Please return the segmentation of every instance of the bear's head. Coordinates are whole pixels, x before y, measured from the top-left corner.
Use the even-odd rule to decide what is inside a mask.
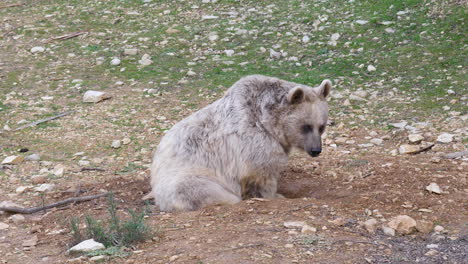
[[[313,157],[317,157],[322,151],[321,137],[325,130],[328,118],[328,104],[326,100],[332,87],[331,81],[327,80],[323,80],[320,86],[316,87],[311,87],[300,85],[295,86],[289,90],[286,100],[288,105],[287,107],[288,111],[283,112],[286,116],[282,118],[285,136],[289,145],[303,150]]]

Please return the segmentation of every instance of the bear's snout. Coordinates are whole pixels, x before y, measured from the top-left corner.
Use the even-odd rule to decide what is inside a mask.
[[[313,157],[315,157],[319,156],[322,150],[321,148],[317,149],[312,149],[308,151],[308,154]]]

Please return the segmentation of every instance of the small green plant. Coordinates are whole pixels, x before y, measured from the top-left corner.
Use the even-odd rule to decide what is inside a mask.
[[[80,222],[78,218],[72,218],[70,222],[72,235],[74,244],[85,239],[94,239],[94,240],[104,244],[107,248],[108,251],[113,247],[119,248],[129,246],[135,243],[143,241],[151,236],[153,232],[149,226],[144,221],[145,216],[148,215],[149,211],[148,205],[140,212],[133,210],[128,210],[130,218],[124,222],[117,213],[117,204],[112,193],[108,197],[108,208],[109,218],[104,221],[100,221],[90,216],[85,216],[86,229],[84,235],[79,228],[79,224]]]

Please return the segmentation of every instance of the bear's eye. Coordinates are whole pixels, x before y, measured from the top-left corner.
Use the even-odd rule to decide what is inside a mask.
[[[319,127],[319,133],[322,134],[324,132],[325,128],[325,126],[323,125]]]
[[[305,134],[312,132],[312,127],[309,125],[303,125],[302,128],[302,132]]]

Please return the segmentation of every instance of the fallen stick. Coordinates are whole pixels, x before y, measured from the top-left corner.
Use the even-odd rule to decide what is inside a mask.
[[[413,152],[407,154],[413,155],[421,153],[429,150],[436,145],[434,144],[432,144],[428,146]]]
[[[10,4],[2,6],[0,6],[0,9],[6,9],[4,8],[14,7],[21,6],[25,3],[13,3],[15,4]]]
[[[88,33],[88,31],[79,31],[75,32],[63,35],[56,37],[50,38],[44,42],[47,43],[56,40],[65,40],[69,39],[82,35],[86,33]]]
[[[23,126],[21,126],[13,130],[14,131],[16,131],[33,126],[59,118],[65,116],[74,112],[76,112],[73,110],[71,111],[64,112],[60,114],[58,114],[58,115],[43,119],[33,122]]]
[[[7,207],[0,207],[0,211],[4,211],[9,213],[30,214],[56,207],[72,203],[77,203],[91,200],[103,197],[109,195],[109,193],[101,193],[103,194],[94,195],[90,196],[76,197],[71,198],[47,205],[38,207],[29,208]]]

